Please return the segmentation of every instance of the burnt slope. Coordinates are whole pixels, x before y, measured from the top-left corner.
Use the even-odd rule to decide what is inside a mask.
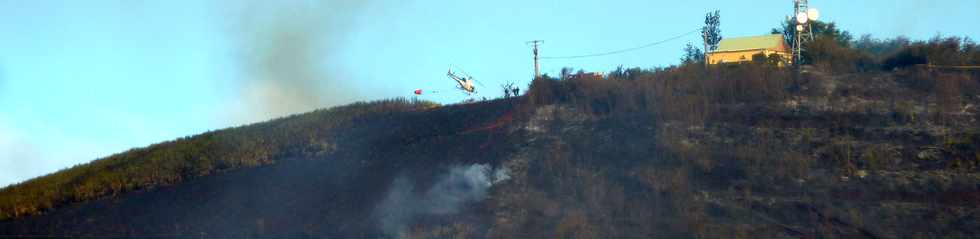
[[[453,166],[492,162],[515,147],[493,125],[501,117],[509,114],[514,104],[509,99],[471,104],[370,114],[358,117],[329,130],[328,135],[332,150],[325,154],[286,154],[267,164],[230,170],[184,180],[175,185],[163,185],[66,205],[43,214],[0,221],[2,235],[59,235],[109,237],[148,236],[181,237],[207,235],[224,237],[261,236],[266,237],[306,235],[352,237],[375,237],[381,233],[378,228],[378,217],[372,213],[396,177],[409,177],[420,189],[429,186]],[[303,120],[311,115],[301,115],[278,120],[285,124]]]
[[[283,128],[269,131],[301,139],[275,155],[270,163],[191,178],[171,186],[162,185],[64,207],[44,214],[0,222],[0,229],[13,232],[87,236],[262,237],[523,238],[895,238],[972,238],[980,227],[980,127],[980,77],[976,73],[911,70],[833,74],[817,68],[799,76],[786,69],[760,64],[709,66],[691,65],[630,73],[630,79],[536,79],[525,97],[437,108],[412,107],[372,111],[327,128],[307,127],[324,123],[304,116],[274,121]],[[293,129],[314,128],[313,134]]]

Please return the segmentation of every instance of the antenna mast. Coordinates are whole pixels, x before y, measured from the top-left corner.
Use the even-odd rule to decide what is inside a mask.
[[[528,41],[527,44],[532,44],[533,48],[533,55],[534,65],[535,79],[539,78],[542,75],[540,75],[538,47],[544,41],[540,40],[535,40],[531,41]]]
[[[812,27],[811,22],[816,21],[820,15],[816,8],[810,9],[808,6],[808,0],[794,0],[794,8],[793,19],[795,23],[795,32],[793,42],[793,61],[794,65],[800,65],[802,58],[803,42],[809,40],[813,40]]]
[[[802,25],[800,25],[799,21],[796,21],[797,23],[794,28],[795,32],[793,42],[793,57],[794,55],[793,63],[796,65],[800,65],[802,48],[801,43]],[[805,0],[801,5],[801,1],[802,0],[794,0],[794,10],[793,14],[794,20],[797,20],[796,18],[800,12],[801,6],[802,5],[805,9],[806,4]]]

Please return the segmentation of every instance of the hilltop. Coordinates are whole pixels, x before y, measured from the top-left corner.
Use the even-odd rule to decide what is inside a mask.
[[[977,125],[980,84],[976,73],[909,68],[901,70],[835,74],[817,67],[797,76],[790,70],[760,63],[709,67],[690,65],[615,75],[606,80],[542,78],[534,81],[528,93],[522,97],[440,107],[429,102],[398,100],[363,103],[300,114],[253,125],[221,130],[136,149],[5,188],[0,193],[0,230],[10,235],[129,236],[305,237],[518,238],[571,237],[649,238],[655,236],[678,237],[934,237],[938,236],[967,237],[979,233],[978,206],[980,199],[980,129]]]
[[[781,68],[778,59],[762,57],[740,64],[703,65],[693,50],[678,67],[617,69],[604,78],[564,74],[558,79],[546,76],[535,79],[524,96],[443,106],[429,102],[400,99],[355,104],[294,115],[257,124],[214,131],[132,150],[0,189],[0,237],[244,237],[273,238],[318,237],[365,238],[825,238],[970,238],[980,232],[980,73],[965,66],[980,64],[980,52],[974,43],[957,38],[937,38],[927,42],[875,41],[863,39],[851,47],[834,34],[812,41],[801,68]]]

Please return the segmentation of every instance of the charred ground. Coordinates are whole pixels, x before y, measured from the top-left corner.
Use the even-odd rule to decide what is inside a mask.
[[[360,104],[284,118],[266,123],[209,133],[132,151],[4,189],[6,198],[25,197],[42,203],[45,195],[21,193],[32,190],[52,190],[61,202],[34,215],[22,215],[0,222],[5,233],[24,235],[54,232],[58,235],[95,236],[130,236],[134,235],[248,237],[375,237],[379,236],[532,238],[577,236],[626,238],[759,236],[774,237],[888,237],[949,235],[967,237],[976,233],[980,185],[977,117],[977,75],[970,73],[909,69],[900,71],[829,75],[818,69],[795,77],[791,71],[759,63],[708,68],[693,66],[647,71],[630,79],[538,79],[527,95],[517,98],[435,108],[423,102],[394,101]],[[424,194],[452,167],[479,163],[506,168],[508,179],[494,183],[483,200],[469,202],[449,214],[413,214],[398,231],[383,230],[378,210],[398,178],[411,178],[413,193]],[[179,180],[116,188],[110,179],[134,179],[123,170],[141,162],[196,162],[200,160],[254,160],[220,155],[249,155],[220,144],[171,159],[146,158],[163,151],[176,150],[230,135],[244,135],[243,142],[262,142],[240,150],[274,149],[259,163],[201,169],[198,163],[174,169]],[[99,185],[103,194],[85,200],[81,185]],[[78,174],[60,188],[42,182]],[[350,115],[329,125],[323,119],[339,114]]]
[[[801,73],[761,62],[707,67],[697,64],[647,70],[633,69],[617,72],[605,80],[536,78],[526,95],[516,98],[440,107],[424,102],[397,100],[357,104],[287,117],[264,123],[213,132],[137,149],[2,189],[0,193],[0,229],[5,235],[215,237],[282,237],[529,238],[816,238],[971,237],[980,232],[980,126],[980,77],[975,71],[908,66],[888,69],[856,69],[851,65],[815,64]],[[498,171],[507,176],[488,181]]]
[[[22,201],[4,204],[9,208],[40,207],[34,211],[20,211],[24,215],[5,219],[0,226],[5,235],[54,235],[119,237],[140,235],[178,237],[205,235],[228,237],[280,235],[284,236],[309,235],[355,237],[378,236],[377,217],[371,213],[398,176],[409,177],[423,189],[452,166],[494,162],[513,149],[505,134],[495,135],[495,128],[482,128],[510,109],[513,101],[497,101],[435,108],[431,103],[394,100],[354,105],[293,116],[265,123],[209,133],[134,150],[6,188],[5,199]],[[234,148],[212,142],[216,139],[236,138],[249,147]],[[176,180],[139,182],[139,175],[165,175]],[[82,199],[79,195],[88,195],[80,185],[93,185],[102,194]],[[333,124],[324,119],[336,114],[350,116]],[[70,182],[65,184],[49,184],[61,180]],[[48,200],[62,202],[53,204],[43,203]],[[230,166],[230,162],[247,162]]]

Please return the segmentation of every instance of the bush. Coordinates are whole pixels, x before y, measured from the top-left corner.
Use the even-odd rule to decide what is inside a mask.
[[[866,34],[859,39],[851,43],[852,48],[870,56],[877,62],[882,62],[886,57],[890,56],[907,47],[911,44],[911,40],[903,36],[889,39],[876,39],[871,36]]]
[[[899,68],[906,68],[910,66],[926,64],[940,66],[952,66],[975,65],[980,64],[980,52],[974,42],[968,38],[950,37],[945,37],[937,36],[928,41],[921,41],[912,43],[886,58],[881,64],[884,69],[889,70]]]
[[[845,73],[861,71],[866,71],[878,68],[877,65],[871,56],[867,54],[849,47],[843,46],[835,39],[828,37],[819,37],[808,44],[804,56],[809,59],[815,65],[835,73]]]
[[[787,69],[768,64],[737,64],[706,67],[702,65],[689,64],[676,67],[643,70],[636,68],[629,70],[629,80],[620,78],[620,74],[611,74],[607,80],[582,79],[556,80],[549,77],[542,77],[533,81],[527,95],[525,109],[532,109],[537,106],[559,103],[568,103],[583,111],[598,116],[613,114],[639,114],[650,115],[662,120],[676,120],[688,122],[704,122],[714,116],[718,104],[724,103],[750,103],[765,102],[784,99],[790,95],[787,90],[792,80]]]
[[[909,46],[901,50],[893,55],[886,58],[882,64],[882,69],[889,70],[899,68],[906,68],[910,66],[926,64],[928,63],[927,54],[928,50],[921,44],[918,44]]]

